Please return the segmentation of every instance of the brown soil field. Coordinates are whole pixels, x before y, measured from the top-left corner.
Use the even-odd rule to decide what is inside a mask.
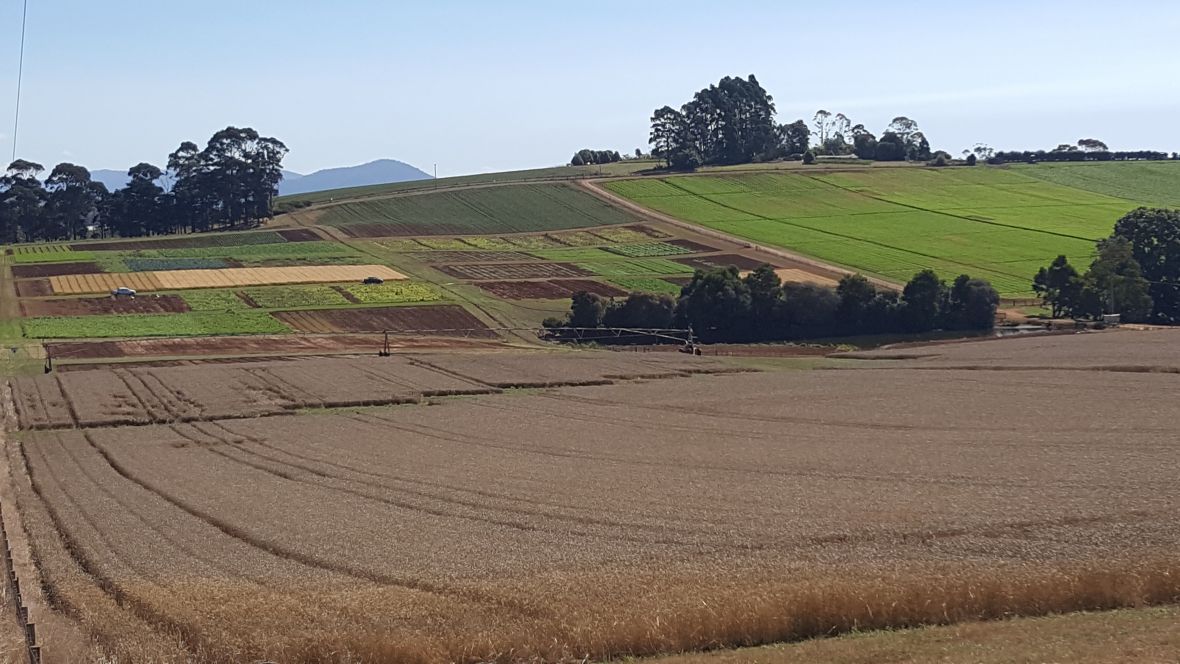
[[[447,265],[440,265],[434,268],[456,278],[472,280],[507,280],[530,279],[549,279],[591,276],[589,272],[571,264],[539,262],[535,263],[511,264],[490,263]]]
[[[388,280],[406,279],[404,275],[382,265],[323,265],[319,266],[239,268],[149,271],[134,273],[87,274],[50,277],[49,281],[56,294],[73,294],[106,292],[121,286],[127,286],[142,291],[170,289],[215,288],[256,285],[361,281],[368,276],[376,276]]]
[[[1055,351],[1032,339],[936,347],[941,354],[965,353],[998,369],[905,365],[918,360],[848,360],[846,370],[728,372],[725,361],[679,354],[590,351],[446,353],[90,371],[22,378],[14,383],[22,424],[58,428],[24,432],[8,450],[20,510],[52,604],[84,628],[101,657],[122,662],[570,662],[775,642],[853,631],[1176,602],[1180,595],[1179,449],[1172,373],[1100,369],[1179,356],[1180,336],[1131,331],[1052,338]],[[354,401],[359,407],[278,413]],[[1036,366],[1050,352],[1064,368]],[[373,396],[399,405],[362,407]],[[468,389],[491,393],[430,397]]]
[[[56,263],[25,265],[12,265],[12,274],[16,279],[49,277],[53,276],[98,273],[103,271],[100,266],[92,262],[73,262],[69,263]]]
[[[14,281],[17,294],[21,297],[41,297],[53,295],[53,291],[48,279],[28,279]]]
[[[496,334],[487,328],[485,324],[458,305],[429,305],[425,306],[405,306],[276,312],[272,315],[299,332],[322,334],[363,332],[417,333],[425,335],[485,338],[495,338]]]
[[[503,251],[445,251],[431,251],[410,253],[410,257],[414,260],[429,264],[474,263],[502,262],[515,263],[526,261],[535,261],[539,259],[521,252]]]
[[[116,298],[106,297],[69,299],[63,298],[42,300],[22,299],[20,305],[24,317],[57,316],[72,316],[95,315],[118,313],[143,314],[156,313],[181,313],[189,311],[189,307],[181,297],[176,295],[154,295],[147,294],[132,298]]]
[[[207,362],[199,358],[210,356],[226,357],[241,356],[283,356],[356,352],[375,354],[383,345],[383,337],[379,334],[356,334],[330,335],[261,335],[214,337],[161,338],[113,341],[63,342],[46,344],[46,350],[57,360],[67,360],[192,357],[196,360],[177,360],[176,362]],[[399,337],[390,340],[393,349],[447,348],[486,348],[496,344],[486,339],[434,338]],[[65,365],[77,369],[89,368],[87,364]]]
[[[323,239],[314,230],[303,228],[301,229],[295,229],[277,230],[278,234],[288,242],[318,241]]]
[[[628,295],[626,291],[611,285],[591,280],[565,279],[567,280],[533,281],[490,281],[476,282],[476,286],[498,297],[515,300],[532,299],[567,299],[574,293],[582,290],[608,297],[620,297]]]

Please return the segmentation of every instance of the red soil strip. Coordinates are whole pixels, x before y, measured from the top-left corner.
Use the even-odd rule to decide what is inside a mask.
[[[475,283],[479,288],[499,298],[514,300],[539,299],[562,299],[570,297],[572,293],[567,289],[550,281],[491,281]]]
[[[67,299],[37,300],[26,299],[21,301],[22,314],[26,317],[55,316],[77,316],[111,314],[136,314],[181,313],[190,311],[188,305],[181,297],[174,295],[142,295],[135,298],[121,298],[117,299],[106,297]]]
[[[720,249],[708,245],[685,239],[668,239],[667,243],[689,250],[695,253],[706,253],[720,251]]]
[[[18,280],[14,282],[17,293],[20,297],[40,297],[49,296],[54,295],[50,282],[46,279],[36,279],[32,280]]]
[[[549,283],[565,288],[570,291],[570,294],[580,291],[584,291],[597,294],[606,297],[624,297],[628,295],[627,291],[612,285],[601,282],[590,280],[580,280],[570,279],[568,280],[554,280]]]
[[[16,279],[29,278],[36,278],[56,276],[99,273],[104,271],[100,266],[93,262],[71,262],[67,263],[40,264],[28,265],[16,265],[12,267],[12,274]]]
[[[335,286],[331,287],[345,299],[349,302],[355,304],[360,304],[361,302],[356,296],[351,293],[341,286]]]
[[[281,230],[277,231],[279,235],[283,237],[287,242],[293,242],[318,241],[322,239],[316,232],[310,229],[289,229],[287,230]]]
[[[553,279],[589,276],[591,273],[575,265],[563,263],[537,263],[503,264],[479,264],[441,265],[435,268],[453,277],[471,280],[508,280],[531,279]]]
[[[433,306],[412,306],[325,310],[274,312],[273,317],[301,332],[316,333],[382,332],[413,333],[436,336],[466,336],[482,338],[495,338],[496,334],[461,306],[453,305],[437,305]]]

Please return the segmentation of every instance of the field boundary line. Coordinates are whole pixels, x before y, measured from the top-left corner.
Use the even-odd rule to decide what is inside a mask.
[[[9,443],[8,434],[16,423],[15,405],[10,382],[0,383],[0,448],[3,452],[0,459],[0,536],[3,544],[3,570],[7,592],[12,601],[18,623],[23,630],[30,664],[41,664],[42,656],[34,619],[47,609],[42,603],[39,588],[39,577],[32,556],[12,485],[12,470],[7,452]],[[14,557],[14,543],[19,557]],[[25,585],[22,593],[22,578]]]

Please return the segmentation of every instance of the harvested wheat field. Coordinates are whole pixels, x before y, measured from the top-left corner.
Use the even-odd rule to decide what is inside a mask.
[[[387,280],[407,279],[403,275],[383,265],[325,265],[319,266],[269,267],[147,271],[135,273],[110,273],[56,276],[48,278],[54,294],[77,294],[106,292],[125,285],[140,291],[216,288],[261,285],[360,281],[369,276],[375,276]]]
[[[1160,358],[1180,352],[1180,334],[1131,331],[1053,338],[1060,368],[1029,368],[1020,355],[1043,352],[1045,340],[1000,341],[933,348],[1020,369],[908,368],[906,360],[842,361],[836,370],[739,372],[725,361],[673,353],[500,351],[91,370],[18,379],[12,387],[23,432],[7,453],[21,510],[47,595],[100,655],[123,662],[321,662],[574,661],[765,643],[865,629],[1175,602],[1180,596],[1180,526],[1174,515],[1180,496],[1180,444],[1175,435],[1175,373],[1100,370],[1140,348]]]

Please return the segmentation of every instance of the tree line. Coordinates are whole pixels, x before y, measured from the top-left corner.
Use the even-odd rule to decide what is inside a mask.
[[[703,165],[726,165],[787,158],[803,158],[805,154],[852,155],[865,159],[894,161],[931,159],[932,155],[929,142],[912,119],[900,115],[892,121],[879,138],[860,124],[855,124],[844,114],[821,110],[816,113],[810,126],[801,119],[788,124],[777,124],[774,100],[753,75],[746,77],[725,77],[717,84],[701,90],[678,109],[667,106],[656,109],[651,118],[650,142],[653,157],[663,160],[668,168],[690,170]],[[811,142],[813,136],[819,141],[813,149]]]
[[[15,160],[0,179],[0,241],[5,243],[70,240],[92,237],[120,236],[127,237],[204,231],[236,227],[270,217],[271,204],[282,178],[282,161],[288,149],[276,138],[261,137],[255,129],[229,127],[214,134],[203,149],[186,140],[168,158],[165,170],[145,162],[129,168],[129,185],[110,193],[102,182],[94,181],[86,168],[70,163],[57,164],[44,181],[38,179],[45,167],[27,160]]]
[[[582,149],[575,153],[570,162],[571,166],[594,165],[614,163],[623,160],[622,156],[618,151]]]
[[[1119,219],[1111,236],[1097,243],[1097,255],[1085,273],[1081,273],[1061,254],[1048,266],[1040,269],[1033,279],[1033,287],[1054,318],[1066,316],[1079,319],[1098,319],[1104,314],[1120,314],[1123,320],[1131,322],[1151,321],[1166,324],[1180,323],[1180,210],[1140,207]]]
[[[705,342],[755,342],[902,332],[915,333],[937,330],[985,330],[993,327],[1000,296],[987,281],[960,274],[949,286],[932,270],[917,272],[900,293],[878,289],[861,274],[845,276],[835,288],[803,283],[783,283],[770,265],[764,265],[742,277],[735,267],[695,272],[691,281],[682,288],[679,296],[635,292],[622,299],[608,299],[586,291],[572,295],[570,312],[565,319],[550,318],[543,323],[557,339],[573,336],[559,327],[593,328],[690,329]]]

